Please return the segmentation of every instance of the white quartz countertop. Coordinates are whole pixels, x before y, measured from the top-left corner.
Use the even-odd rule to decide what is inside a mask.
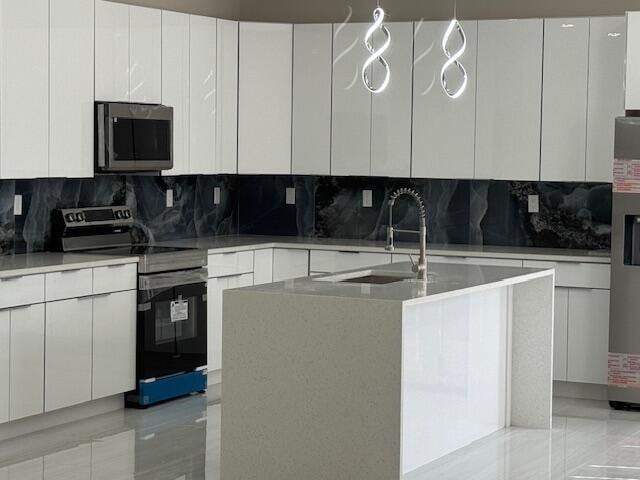
[[[554,275],[554,269],[538,269],[514,267],[484,266],[461,264],[428,263],[427,268],[428,278],[426,282],[412,278],[383,285],[360,283],[350,283],[330,280],[357,277],[370,274],[416,276],[411,273],[411,262],[406,262],[353,270],[336,274],[320,275],[233,290],[250,293],[254,292],[270,294],[288,294],[348,298],[369,299],[400,302],[407,305],[429,301],[436,301],[441,299],[524,282],[546,276]]]
[[[313,238],[308,237],[266,236],[222,236],[217,237],[186,239],[162,242],[162,245],[179,246],[206,249],[213,253],[222,253],[263,248],[291,248],[340,251],[355,251],[381,253],[387,253],[384,242],[365,240]],[[606,250],[557,249],[532,247],[507,247],[460,245],[449,245],[429,244],[427,250],[427,255],[441,256],[478,257],[512,259],[523,259],[545,261],[566,261],[610,264],[610,252]],[[393,254],[418,254],[418,243],[395,242],[396,248]]]
[[[134,256],[118,257],[91,254],[43,252],[39,253],[23,254],[0,256],[0,279],[27,275],[47,273],[68,270],[124,264],[138,262],[138,257]]]

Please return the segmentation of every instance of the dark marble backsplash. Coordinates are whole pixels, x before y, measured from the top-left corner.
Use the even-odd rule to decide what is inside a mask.
[[[601,249],[610,249],[611,217],[611,184],[540,182],[371,178],[366,177],[262,176],[219,175],[213,176],[154,177],[148,176],[102,176],[91,179],[51,179],[0,181],[0,251],[4,254],[45,251],[50,243],[52,210],[58,208],[116,205],[126,204],[133,208],[136,218],[134,238],[141,242],[203,236],[238,234],[287,235],[383,240],[388,219],[386,200],[397,187],[410,186],[422,194],[428,210],[428,235],[430,243]],[[394,223],[408,229],[417,228],[417,209],[408,199],[398,200],[394,213]],[[528,213],[528,195],[539,195],[539,213]],[[373,207],[362,207],[362,192],[365,188],[373,191]],[[23,195],[23,215],[14,215],[14,194]],[[296,188],[295,205],[286,204],[286,188]],[[174,207],[165,206],[167,189],[174,190]],[[220,204],[214,205],[214,190],[220,188]]]

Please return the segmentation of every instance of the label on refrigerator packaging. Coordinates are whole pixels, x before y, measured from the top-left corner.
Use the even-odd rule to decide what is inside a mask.
[[[625,160],[615,159],[613,169],[613,192],[618,193],[640,193],[640,160]]]
[[[609,386],[624,388],[640,388],[640,354],[626,354],[609,352],[608,357],[608,382]]]

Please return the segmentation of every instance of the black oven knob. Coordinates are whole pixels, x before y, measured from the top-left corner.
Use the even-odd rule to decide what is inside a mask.
[[[73,223],[75,220],[75,216],[73,213],[69,213],[65,215],[65,221],[68,223]]]
[[[119,210],[115,212],[115,218],[118,219],[123,219],[124,217],[123,212],[120,210]]]
[[[124,217],[128,219],[131,218],[131,211],[129,210],[125,210],[124,213]]]
[[[79,222],[83,222],[85,219],[84,213],[80,212],[75,215],[75,220]]]

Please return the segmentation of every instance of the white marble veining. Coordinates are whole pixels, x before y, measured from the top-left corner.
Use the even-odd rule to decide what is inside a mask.
[[[427,265],[427,283],[411,278],[384,285],[342,282],[333,280],[347,279],[372,274],[414,276],[411,271],[411,263],[406,262],[353,270],[334,274],[307,277],[244,288],[256,292],[278,294],[284,293],[328,297],[371,299],[403,302],[406,305],[428,301],[434,301],[449,297],[525,282],[541,277],[553,275],[553,269],[536,269],[530,268],[437,263],[431,261]]]
[[[314,249],[338,251],[352,251],[381,253],[386,252],[384,242],[367,240],[330,238],[279,236],[261,236],[239,235],[229,236],[205,237],[162,242],[163,245],[206,249],[216,253],[266,248]],[[494,246],[429,244],[427,250],[428,255],[465,257],[465,256],[491,258],[520,259],[547,261],[566,261],[592,263],[610,263],[610,252],[605,250],[590,250],[526,247],[506,247]],[[394,254],[408,254],[417,255],[419,250],[418,243],[396,242]]]
[[[19,254],[15,255],[0,256],[0,279],[26,275],[39,274],[83,268],[101,267],[105,266],[126,264],[138,262],[138,256],[115,257],[104,255],[77,253],[42,252],[44,253]]]
[[[207,404],[203,397],[197,396],[175,401],[143,411],[133,410],[111,413],[0,443],[0,480],[108,480],[159,479],[220,480],[220,404]],[[583,479],[602,480],[606,478],[636,479],[640,470],[640,413],[611,411],[605,402],[570,400],[557,397],[554,401],[553,429],[549,431],[519,428],[505,429],[442,458],[407,476],[403,480],[573,480]]]

